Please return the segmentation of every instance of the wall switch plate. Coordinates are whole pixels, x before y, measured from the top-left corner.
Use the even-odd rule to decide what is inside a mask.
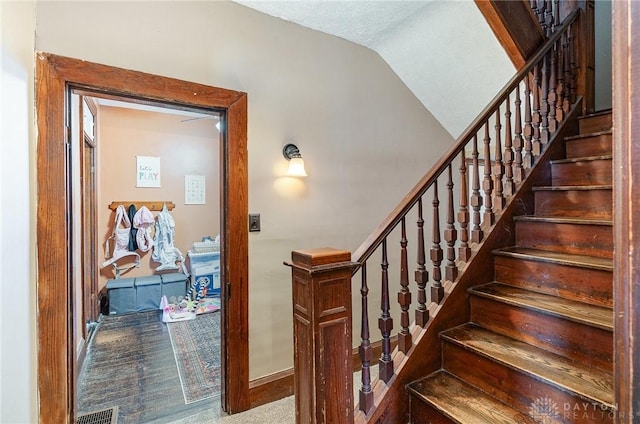
[[[249,214],[249,232],[259,232],[261,229],[260,218],[260,214]]]

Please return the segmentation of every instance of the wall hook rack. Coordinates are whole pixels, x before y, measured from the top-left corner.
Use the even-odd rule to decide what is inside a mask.
[[[115,211],[118,207],[118,206],[122,205],[126,208],[130,205],[135,205],[137,211],[139,209],[143,206],[145,206],[151,211],[161,211],[164,205],[166,204],[168,210],[172,210],[175,208],[175,204],[171,201],[114,201],[109,205],[109,209]]]

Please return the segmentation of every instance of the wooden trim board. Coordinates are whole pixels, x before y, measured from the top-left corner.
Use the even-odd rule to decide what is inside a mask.
[[[249,386],[249,395],[251,408],[276,401],[294,394],[294,368],[289,368],[276,373],[250,381]],[[357,347],[353,349],[353,366],[354,372],[361,371],[361,363]],[[379,358],[382,351],[381,342],[377,341],[372,344],[374,358]],[[393,350],[397,345],[397,336],[391,337],[391,349]],[[361,383],[354,380],[354,387],[359,388]]]
[[[181,108],[216,110],[228,121],[221,145],[224,161],[221,167],[221,181],[224,181],[221,196],[223,233],[222,237],[222,295],[224,304],[222,315],[223,408],[232,414],[249,408],[248,353],[248,232],[246,220],[248,212],[247,151],[247,94],[243,93],[44,53],[36,53],[36,114],[38,131],[37,160],[37,319],[39,422],[74,423],[76,386],[73,376],[77,366],[72,338],[73,317],[71,303],[72,270],[74,266],[70,252],[71,229],[76,218],[70,208],[70,184],[67,101],[70,89],[79,88],[93,93],[123,97],[135,102],[154,102]],[[230,298],[226,295],[232,288],[234,296]]]

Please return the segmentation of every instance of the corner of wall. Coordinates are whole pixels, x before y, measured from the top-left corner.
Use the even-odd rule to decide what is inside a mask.
[[[38,421],[36,324],[35,215],[35,156],[36,136],[34,106],[35,1],[0,2],[1,44],[0,85],[2,93],[0,128],[4,142],[0,144],[0,214],[2,226],[0,242],[0,280],[5,282],[0,288],[0,365],[0,422],[29,423]]]

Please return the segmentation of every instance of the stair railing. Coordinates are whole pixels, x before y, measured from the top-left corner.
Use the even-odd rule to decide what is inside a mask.
[[[377,362],[379,379],[386,384],[392,379],[398,361],[394,354],[408,354],[416,334],[425,327],[445,295],[445,288],[456,281],[461,270],[469,261],[507,203],[545,148],[576,99],[576,65],[574,45],[574,26],[579,10],[572,12],[562,25],[554,26],[552,15],[544,14],[551,9],[551,2],[542,2],[548,7],[541,9],[548,25],[554,29],[545,43],[463,133],[449,152],[442,157],[352,255],[354,279],[359,273],[361,292],[361,336],[359,352],[362,369],[358,409],[367,415],[374,407],[374,380],[371,376],[373,346],[370,333],[375,322],[369,314],[373,292],[369,278],[373,254],[379,253],[381,270],[379,292],[381,312],[378,321],[381,354]],[[416,223],[411,240],[417,265],[414,272],[415,288],[409,288],[409,246],[408,223],[412,219]],[[399,290],[397,294],[397,305],[391,305],[390,263],[398,263]],[[396,335],[392,335],[394,316],[399,316],[400,327]],[[399,251],[394,254],[396,260],[391,261],[390,246],[399,242]],[[412,293],[418,296],[411,319]],[[428,255],[426,243],[430,238],[431,244]],[[431,202],[431,215],[425,210]],[[391,347],[397,343],[397,352]]]
[[[553,31],[540,49],[509,82],[463,133],[452,147],[430,170],[349,258],[349,252],[331,249],[314,249],[293,252],[291,267],[293,280],[296,422],[352,423],[354,409],[351,346],[358,345],[361,373],[356,412],[368,416],[384,390],[392,384],[396,371],[437,312],[448,290],[458,279],[505,208],[548,144],[576,101],[578,91],[575,33],[580,10],[575,10],[558,26],[558,1],[535,1],[534,13],[541,11],[546,23]],[[360,336],[351,343],[353,307],[359,309],[355,315],[360,319]],[[379,337],[370,334],[377,321],[369,312],[373,307],[371,299],[379,300],[380,313],[377,319]],[[371,271],[376,265],[373,255],[380,255],[380,284],[371,284]],[[409,257],[416,258],[413,286],[409,281]],[[360,287],[360,302],[351,299],[351,285]],[[397,303],[390,300],[396,277],[398,282]],[[400,328],[394,333],[393,320],[399,320]],[[374,354],[379,348],[380,354],[375,364]],[[377,365],[378,378],[371,377]]]

